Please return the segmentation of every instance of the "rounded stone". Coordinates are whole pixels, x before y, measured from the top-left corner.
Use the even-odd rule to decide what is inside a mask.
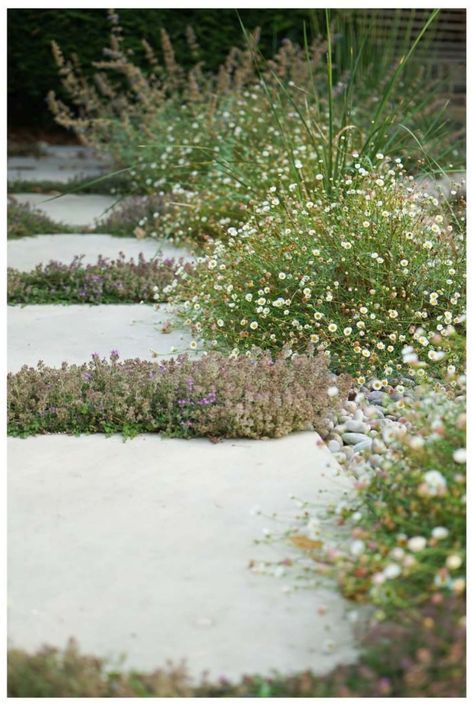
[[[340,445],[341,446],[343,445],[343,441],[341,436],[336,432],[333,431],[328,435],[327,440],[328,441],[333,440],[337,441]]]
[[[373,441],[370,439],[368,439],[365,441],[360,442],[352,447],[354,453],[357,453],[372,448]]]
[[[361,420],[356,418],[347,421],[345,425],[346,432],[350,432],[366,434],[369,430],[368,425]]]
[[[381,453],[386,450],[386,446],[384,442],[380,439],[376,437],[373,441],[372,445],[372,449],[376,454]]]
[[[366,434],[360,433],[348,432],[342,433],[342,438],[345,443],[349,445],[354,445],[360,443],[364,441],[369,440],[369,438]]]
[[[384,412],[382,408],[378,406],[372,405],[366,407],[366,409],[364,410],[366,418],[375,419],[383,418],[384,416]]]
[[[375,391],[377,390],[370,392],[367,397],[368,401],[373,404],[382,404],[385,397],[385,393],[382,391]]]
[[[337,452],[341,451],[342,446],[341,445],[337,440],[333,439],[332,439],[328,441],[327,446],[329,450],[333,453],[337,453]]]

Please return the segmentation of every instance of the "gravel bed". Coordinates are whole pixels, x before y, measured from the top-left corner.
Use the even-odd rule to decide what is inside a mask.
[[[340,464],[348,470],[356,473],[357,466],[368,463],[372,468],[378,467],[391,442],[399,434],[408,431],[410,424],[404,415],[405,409],[416,396],[416,382],[408,378],[393,379],[390,384],[383,386],[374,381],[353,389],[349,395],[349,399],[337,413],[333,413],[328,423],[330,432],[325,439],[328,448]]]

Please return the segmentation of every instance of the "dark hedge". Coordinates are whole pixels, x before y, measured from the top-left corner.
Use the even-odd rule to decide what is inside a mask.
[[[24,126],[55,127],[45,102],[45,96],[51,88],[62,94],[49,43],[55,39],[68,57],[74,51],[86,69],[92,61],[100,59],[109,34],[109,26],[106,9],[8,9],[8,111],[10,128]],[[237,11],[229,9],[179,9],[140,10],[124,9],[118,11],[128,46],[142,56],[141,38],[145,38],[154,46],[159,46],[159,30],[163,26],[170,35],[176,49],[178,61],[184,65],[191,65],[192,61],[184,36],[186,25],[192,25],[202,49],[206,66],[210,69],[216,68],[224,58],[230,47],[243,44],[243,34]],[[311,10],[258,9],[238,11],[246,29],[261,27],[261,50],[269,56],[283,38],[288,37],[299,42],[303,41],[303,24],[311,21]]]

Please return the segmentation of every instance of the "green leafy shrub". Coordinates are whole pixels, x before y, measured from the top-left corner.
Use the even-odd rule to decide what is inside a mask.
[[[95,304],[114,303],[131,303],[165,301],[167,296],[162,291],[174,279],[177,269],[190,274],[193,266],[181,260],[156,258],[148,261],[141,252],[136,263],[133,258],[127,260],[122,252],[116,261],[100,256],[95,264],[82,264],[83,256],[78,256],[68,265],[53,260],[45,265],[39,264],[31,272],[22,272],[13,268],[7,269],[7,295],[9,304],[83,303]]]
[[[181,308],[183,318],[203,337],[222,349],[241,353],[255,346],[274,351],[286,346],[297,352],[303,351],[309,342],[330,353],[333,368],[357,375],[389,375],[398,368],[401,350],[405,345],[421,343],[423,358],[438,354],[433,336],[445,334],[451,324],[462,328],[465,300],[464,245],[463,224],[456,220],[453,227],[436,199],[420,192],[404,173],[400,159],[369,170],[359,165],[335,192],[327,193],[322,184],[322,174],[314,174],[312,165],[300,160],[301,179],[284,188],[274,185],[268,189],[266,200],[255,206],[242,226],[229,228],[227,243],[219,242],[199,263],[193,276],[178,279],[168,288],[186,300]]]
[[[102,54],[103,40],[109,28],[106,9],[68,9],[10,8],[8,12],[8,107],[13,126],[26,125],[48,127],[52,122],[43,98],[52,86],[60,88],[55,65],[50,52],[51,40],[57,40],[68,54],[76,54],[88,78],[96,71],[90,63]],[[153,43],[164,26],[179,51],[180,60],[187,69],[192,68],[195,60],[182,34],[186,24],[193,26],[202,42],[202,59],[209,70],[216,70],[225,57],[230,47],[244,42],[239,19],[234,9],[138,9],[120,9],[120,18],[126,37],[127,49],[133,51],[135,60],[146,66],[141,38]],[[261,44],[268,55],[284,36],[301,41],[303,37],[303,23],[310,21],[311,14],[318,11],[292,8],[288,10],[274,8],[270,10],[258,9],[240,9],[239,14],[246,28],[261,27]]]
[[[110,363],[94,354],[90,363],[78,366],[64,363],[60,369],[47,368],[41,361],[36,368],[23,367],[18,373],[8,375],[8,429],[10,435],[25,436],[41,433],[106,433],[121,432],[127,437],[142,432],[161,432],[171,436],[184,437],[200,436],[234,438],[280,437],[311,425],[322,434],[327,430],[327,416],[330,409],[339,405],[348,392],[350,377],[343,375],[336,379],[328,370],[325,356],[302,356],[290,361],[281,356],[274,359],[266,355],[228,359],[218,354],[210,354],[199,360],[191,360],[185,355],[158,364],[135,359],[119,363],[117,351],[111,353]]]

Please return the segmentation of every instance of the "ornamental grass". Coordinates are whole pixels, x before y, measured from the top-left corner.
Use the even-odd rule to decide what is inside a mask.
[[[176,240],[192,240],[199,246],[225,235],[225,226],[235,226],[246,219],[246,207],[255,200],[263,200],[268,187],[296,180],[300,158],[314,173],[321,172],[327,190],[355,164],[354,150],[371,160],[381,148],[387,155],[402,156],[412,169],[449,169],[462,163],[461,150],[448,133],[449,125],[437,81],[430,76],[426,66],[409,60],[421,45],[426,51],[440,10],[433,11],[417,35],[407,26],[399,38],[395,33],[380,47],[370,40],[376,27],[352,22],[327,10],[325,21],[315,27],[314,36],[301,47],[285,39],[271,60],[263,57],[258,49],[258,31],[244,32],[245,48],[233,47],[217,72],[208,72],[201,60],[198,39],[190,27],[186,34],[194,64],[190,70],[182,69],[166,31],[162,29],[159,48],[143,42],[143,57],[130,55],[117,13],[110,12],[111,36],[102,58],[93,63],[97,73],[88,81],[75,61],[64,56],[56,42],[53,49],[67,102],[50,93],[48,102],[58,124],[74,132],[79,139],[111,157],[120,177],[128,180],[127,192],[167,197],[158,215],[147,214],[140,229]]]

